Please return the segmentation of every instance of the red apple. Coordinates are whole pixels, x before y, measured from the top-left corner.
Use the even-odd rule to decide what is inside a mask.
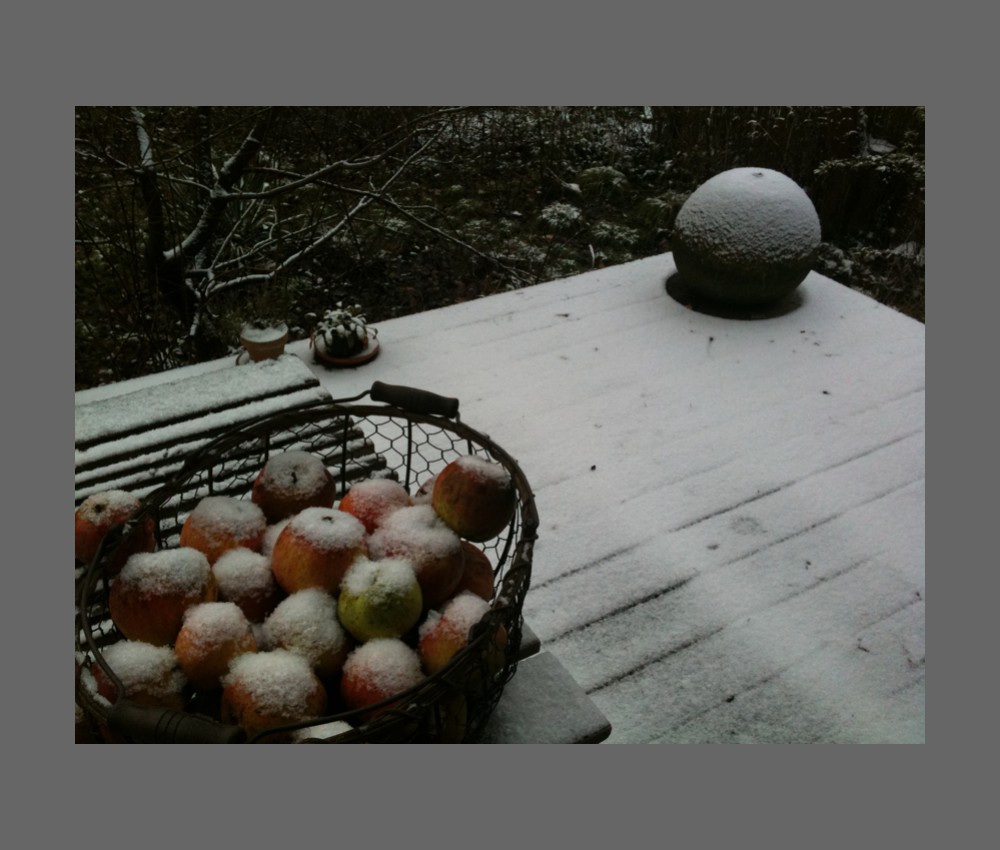
[[[369,548],[372,559],[402,558],[411,562],[421,589],[425,609],[435,607],[451,596],[461,580],[464,568],[464,551],[460,539],[438,516],[431,505],[423,504],[398,509],[387,516],[380,527],[369,537]]]
[[[289,594],[308,587],[318,587],[336,596],[344,574],[356,559],[368,553],[366,534],[363,524],[355,517],[338,509],[318,508],[307,508],[295,516],[282,531],[275,542],[271,557],[272,569],[279,585]]]
[[[127,639],[163,646],[173,643],[181,628],[185,611],[196,603],[214,601],[217,597],[217,588],[207,558],[197,550],[187,546],[148,553],[137,553],[130,557],[111,586],[108,602],[109,610],[113,622]]]
[[[339,504],[339,509],[355,516],[363,523],[368,534],[373,533],[384,517],[396,509],[414,504],[412,499],[401,483],[391,479],[368,479],[352,485]]]
[[[174,648],[180,668],[192,685],[200,691],[209,691],[220,687],[222,678],[227,671],[232,660],[239,655],[250,652],[256,652],[258,647],[249,622],[240,608],[235,603],[218,601],[194,605],[186,611],[183,623],[175,641]]]
[[[75,557],[78,563],[88,564],[93,560],[99,545],[109,532],[132,518],[138,511],[141,505],[139,497],[125,490],[109,490],[88,496],[75,510]],[[109,561],[108,568],[111,575],[117,574],[129,556],[138,551],[152,552],[155,547],[154,524],[152,517],[147,517],[121,541]]]
[[[286,595],[277,583],[272,570],[270,557],[242,547],[226,551],[211,567],[218,587],[218,597],[220,601],[229,601],[235,603],[252,623],[260,623]]]
[[[413,497],[414,504],[423,504],[431,502],[436,475],[425,480],[416,491]]]
[[[336,497],[336,483],[322,459],[305,451],[291,450],[272,455],[258,474],[252,486],[251,500],[260,506],[268,522],[274,523],[291,516],[308,507],[332,507]]]
[[[510,522],[516,509],[517,497],[515,485],[507,469],[500,464],[475,455],[467,455],[452,461],[437,475],[432,495],[432,503],[435,510],[445,523],[463,538],[478,542],[486,541],[500,533]]]
[[[345,574],[341,585],[337,608],[339,620],[352,636],[361,642],[380,637],[401,637],[417,624],[423,611],[423,601],[421,589],[412,565],[409,561],[399,558],[388,558],[374,561],[360,557]]]
[[[260,552],[270,558],[273,552],[273,548],[277,538],[291,520],[291,516],[275,523],[268,525],[263,538]]]
[[[139,641],[123,640],[105,647],[102,651],[103,658],[124,686],[124,698],[138,704],[182,710],[184,704],[183,689],[186,682],[173,649],[168,646],[156,646]],[[96,693],[113,705],[118,699],[117,689],[100,665],[95,660],[89,668]]]
[[[465,590],[471,591],[488,602],[492,600],[494,591],[494,576],[492,562],[482,549],[468,541],[462,540],[465,555],[463,576],[455,591],[456,595]]]
[[[244,728],[249,736],[272,727],[321,717],[327,710],[327,692],[305,658],[283,648],[268,652],[248,653],[235,658],[223,680],[220,713],[223,722],[236,724]],[[276,742],[289,740],[290,736],[283,735],[265,739]]]
[[[412,648],[398,638],[375,638],[362,644],[353,650],[344,664],[340,687],[341,695],[348,708],[357,709],[378,703],[417,685],[424,680],[418,655]],[[380,710],[395,704],[391,703]]]
[[[418,650],[424,670],[429,674],[433,674],[445,666],[451,659],[453,655],[468,644],[470,630],[490,609],[489,604],[476,594],[467,591],[459,594],[445,604],[440,612],[433,610],[429,612],[419,630]]]
[[[250,501],[227,496],[207,496],[202,498],[185,520],[180,533],[180,545],[197,549],[205,554],[211,564],[228,550],[243,547],[256,551],[260,550],[267,525],[266,519],[260,507]]]
[[[278,605],[264,623],[264,629],[270,646],[287,650],[304,657],[313,669],[321,678],[328,679],[339,673],[352,646],[347,633],[337,617],[337,602],[329,593],[317,587],[303,589],[291,594]]]

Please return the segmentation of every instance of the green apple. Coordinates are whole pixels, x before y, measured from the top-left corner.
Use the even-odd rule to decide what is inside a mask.
[[[345,574],[341,584],[338,602],[338,616],[345,629],[358,640],[363,642],[375,638],[400,637],[416,625],[423,611],[423,595],[412,564],[404,558],[389,558],[374,560],[363,557],[355,561]]]

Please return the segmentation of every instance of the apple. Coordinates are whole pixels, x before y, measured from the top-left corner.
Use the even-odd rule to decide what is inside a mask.
[[[121,682],[124,689],[123,697],[138,704],[182,710],[184,703],[183,691],[186,681],[174,650],[168,646],[157,646],[139,641],[123,640],[105,647],[102,651],[103,658]],[[93,685],[97,694],[112,705],[118,701],[118,690],[99,663],[95,661],[89,665]]]
[[[423,504],[431,502],[436,475],[434,475],[424,481],[413,495],[413,504]]]
[[[347,633],[337,617],[337,603],[334,597],[320,587],[303,588],[287,597],[274,609],[263,624],[269,646],[287,650],[304,657],[319,676],[326,680],[340,672],[352,644]]]
[[[446,665],[456,653],[468,644],[470,630],[490,609],[490,605],[479,596],[466,590],[447,602],[440,611],[434,610],[429,611],[419,630],[418,650],[425,672],[429,674],[435,673]]]
[[[273,548],[277,538],[291,520],[291,516],[275,523],[268,525],[261,543],[260,553],[270,557],[273,552]]]
[[[498,463],[476,455],[467,455],[454,460],[441,470],[436,477],[432,497],[432,505],[442,520],[460,536],[468,540],[483,542],[499,534],[510,522],[516,509],[517,497],[515,485],[507,469]]]
[[[426,504],[400,508],[388,515],[380,526],[369,538],[370,557],[377,559],[400,557],[409,561],[412,565],[422,592],[424,608],[433,608],[452,596],[462,577],[465,557],[460,538],[441,520],[431,505]]]
[[[344,574],[356,559],[368,553],[366,532],[360,520],[348,513],[331,508],[307,508],[294,516],[278,536],[271,554],[272,569],[279,585],[289,594],[308,587],[320,587],[333,595],[337,594]]]
[[[467,589],[488,602],[492,600],[494,592],[494,576],[492,562],[482,549],[468,541],[463,540],[464,558],[464,569],[462,578],[455,591],[455,595]]]
[[[139,497],[125,490],[116,489],[91,494],[75,509],[75,559],[82,564],[89,564],[95,556],[99,545],[110,531],[128,521],[139,511],[141,504]],[[153,518],[149,515],[123,538],[108,562],[109,575],[116,575],[132,553],[143,551],[153,551],[156,545]]]
[[[214,601],[195,605],[187,609],[181,628],[175,641],[174,648],[180,668],[191,684],[199,691],[209,691],[219,688],[223,676],[234,658],[245,653],[256,652],[258,648],[248,620],[243,612],[235,603]]]
[[[381,637],[401,637],[417,624],[423,611],[423,599],[420,586],[411,563],[403,558],[389,558],[373,561],[366,558],[358,558],[346,573],[341,585],[337,608],[340,623],[357,639],[362,642]]]
[[[351,487],[340,502],[338,508],[355,516],[363,523],[368,534],[373,533],[384,517],[396,509],[413,504],[413,500],[402,485],[397,481],[388,478],[382,479],[373,478],[358,482]]]
[[[274,523],[293,515],[308,507],[332,508],[336,497],[336,482],[321,458],[308,452],[296,450],[291,450],[272,455],[252,483],[251,500],[260,507],[269,523]]]
[[[223,553],[211,567],[218,587],[218,600],[236,603],[251,623],[260,623],[286,595],[277,582],[272,571],[270,557],[243,547],[238,547]]]
[[[197,603],[215,601],[217,597],[217,587],[206,556],[201,552],[189,546],[146,553],[137,553],[130,556],[109,590],[108,605],[112,621],[127,639],[163,646],[173,643],[180,630],[186,609]]]
[[[350,654],[344,664],[340,686],[342,699],[349,709],[360,709],[388,699],[421,683],[425,679],[417,652],[398,638],[375,638],[356,647]],[[364,715],[366,719],[397,704],[393,702]]]
[[[228,496],[204,496],[183,523],[179,541],[181,546],[194,548],[204,553],[211,565],[226,551],[239,547],[260,551],[267,524],[264,514],[259,506],[250,501]]]
[[[220,704],[220,715],[223,722],[239,725],[251,736],[272,727],[322,717],[327,709],[327,691],[304,657],[287,650],[277,649],[268,652],[246,653],[235,658],[222,682],[223,686]],[[290,735],[283,734],[265,738],[270,742],[284,742],[290,740]]]

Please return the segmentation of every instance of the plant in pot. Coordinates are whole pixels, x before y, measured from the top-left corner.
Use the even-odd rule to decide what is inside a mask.
[[[253,362],[276,358],[282,354],[289,337],[289,330],[287,325],[283,320],[268,316],[259,316],[243,324],[240,331],[240,342]]]
[[[355,366],[367,362],[376,356],[379,349],[376,329],[368,325],[359,305],[343,306],[342,302],[338,302],[336,308],[325,312],[323,316],[316,324],[311,337],[311,346],[314,352],[314,359],[321,364],[333,366]]]

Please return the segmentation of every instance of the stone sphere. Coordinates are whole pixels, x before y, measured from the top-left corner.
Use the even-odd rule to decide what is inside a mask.
[[[731,307],[755,307],[770,304],[789,294],[805,279],[815,260],[821,241],[820,222],[814,206],[802,188],[780,172],[763,168],[739,167],[715,175],[696,189],[683,204],[676,218],[672,242],[674,259],[680,278],[689,292],[708,301]]]

